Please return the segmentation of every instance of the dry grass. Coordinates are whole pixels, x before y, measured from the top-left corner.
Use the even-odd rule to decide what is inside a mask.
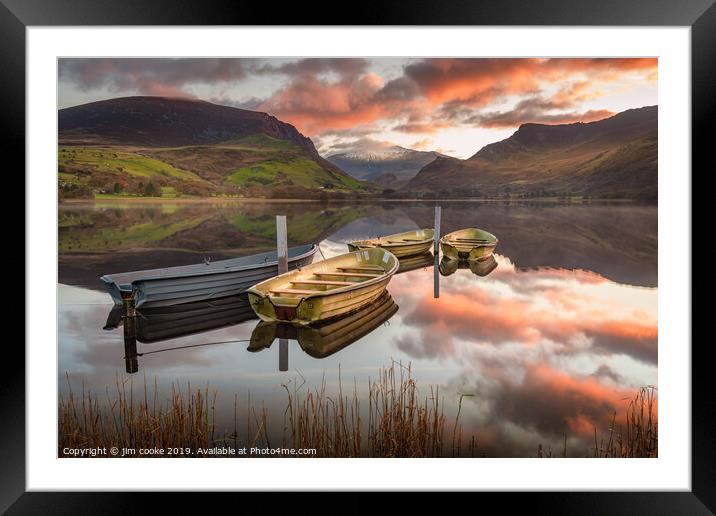
[[[593,456],[603,458],[607,457],[614,458],[653,458],[658,457],[658,420],[656,412],[656,387],[649,386],[641,388],[627,406],[625,417],[625,424],[615,428],[616,414],[614,414],[608,434],[597,440],[597,432],[595,427]]]
[[[234,427],[232,432],[216,436],[214,419],[216,394],[187,385],[183,390],[172,385],[169,398],[159,403],[156,382],[151,399],[145,379],[142,395],[136,398],[131,380],[116,380],[115,387],[98,396],[82,388],[81,396],[76,396],[71,389],[69,395],[59,400],[59,456],[64,448],[114,447],[123,448],[211,448],[216,446],[253,447],[314,448],[316,457],[413,457],[476,456],[478,445],[476,436],[470,436],[464,449],[460,416],[463,398],[474,394],[461,394],[451,431],[446,432],[447,421],[438,387],[433,385],[421,395],[409,365],[394,362],[390,367],[382,368],[375,380],[369,380],[367,396],[360,396],[356,381],[345,394],[339,368],[337,395],[327,394],[325,378],[317,388],[304,389],[305,381],[298,385],[296,381],[282,385],[287,394],[282,433],[271,433],[269,412],[263,404],[256,405],[248,392],[244,420],[239,422],[238,395],[234,399]],[[595,430],[594,446],[589,455],[595,457],[657,457],[658,437],[655,387],[644,387],[628,404],[623,426],[615,427],[616,412],[608,432],[599,441]],[[545,450],[539,445],[538,457],[554,457],[550,448]],[[567,457],[567,438],[566,434],[560,455]]]
[[[652,386],[647,386],[639,389],[626,407],[624,417],[624,423],[617,425],[617,411],[613,413],[612,420],[607,432],[602,432],[598,438],[598,427],[594,426],[594,436],[593,445],[588,454],[589,457],[604,458],[658,458],[658,425],[656,388]],[[567,457],[567,434],[564,435],[563,448],[559,456],[549,447],[545,448],[540,444],[538,445],[537,458]]]
[[[122,381],[117,378],[113,394],[107,387],[104,398],[82,388],[82,397],[76,397],[71,389],[67,398],[61,397],[59,404],[59,437],[58,448],[61,453],[62,448],[105,447],[153,448],[186,447],[195,448],[208,446],[213,440],[213,404],[217,394],[210,399],[208,389],[192,389],[189,384],[184,392],[172,386],[169,399],[165,404],[157,403],[156,393],[150,400],[145,380],[142,398],[135,398],[132,382]],[[155,384],[154,393],[158,392]]]
[[[318,456],[339,457],[431,457],[442,456],[445,419],[439,399],[438,389],[431,387],[429,396],[421,399],[409,366],[394,363],[391,367],[381,369],[377,379],[368,383],[367,412],[362,417],[357,385],[354,381],[352,392],[345,396],[339,371],[339,392],[335,398],[326,394],[324,380],[318,388],[301,395],[300,386],[296,386],[291,390],[286,384],[287,404],[284,421],[284,445],[300,448],[316,448]],[[367,426],[362,425],[367,418]]]

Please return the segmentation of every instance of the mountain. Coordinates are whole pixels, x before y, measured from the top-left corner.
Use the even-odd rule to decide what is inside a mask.
[[[409,181],[409,179],[399,178],[395,173],[387,172],[380,175],[372,180],[373,183],[382,187],[386,189],[398,190],[404,187]]]
[[[509,138],[486,146],[467,160],[445,157],[439,157],[424,167],[403,189],[412,191],[431,191],[447,194],[498,196],[506,194],[531,195],[581,195],[657,199],[657,133],[658,111],[657,105],[628,110],[597,122],[558,125],[524,124]]]
[[[124,193],[150,195],[183,193],[197,195],[207,195],[219,193],[243,193],[249,195],[302,195],[312,191],[335,192],[367,189],[365,185],[319,155],[310,139],[303,135],[293,126],[265,113],[246,110],[191,99],[144,96],[119,98],[62,109],[58,111],[59,149],[59,178],[61,189],[68,196],[78,193]]]
[[[433,151],[418,151],[397,146],[392,146],[368,151],[357,151],[328,155],[327,160],[340,168],[355,178],[368,181],[373,181],[386,174],[393,174],[398,181],[406,182],[411,179],[426,165],[436,159],[440,154]],[[387,180],[392,176],[386,176]]]

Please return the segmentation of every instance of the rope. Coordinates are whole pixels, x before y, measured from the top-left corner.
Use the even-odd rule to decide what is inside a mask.
[[[159,350],[150,351],[142,353],[137,353],[136,356],[142,356],[167,351],[206,346],[223,344],[236,343],[242,343],[251,342],[251,339],[242,339],[244,340],[239,340],[221,341],[190,345],[167,348]]]

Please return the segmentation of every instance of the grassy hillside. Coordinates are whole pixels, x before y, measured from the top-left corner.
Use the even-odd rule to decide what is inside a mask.
[[[130,97],[98,102],[60,110],[59,125],[58,181],[61,197],[69,198],[142,196],[147,197],[209,196],[214,195],[288,197],[314,197],[345,195],[374,188],[346,174],[339,168],[320,157],[310,139],[300,134],[294,127],[266,114],[197,101],[151,97]]]
[[[87,197],[91,195],[175,197],[183,195],[203,196],[216,194],[241,195],[267,195],[281,190],[290,196],[292,191],[309,190],[340,192],[366,189],[363,183],[345,174],[330,164],[326,166],[293,143],[263,135],[253,135],[213,145],[199,145],[164,148],[148,148],[121,146],[59,146],[58,178],[61,190],[69,197]]]

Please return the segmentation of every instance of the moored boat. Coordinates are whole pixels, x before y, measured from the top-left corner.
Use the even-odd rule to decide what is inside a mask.
[[[277,272],[277,252],[273,251],[242,257],[216,261],[205,261],[204,263],[105,275],[100,277],[116,305],[122,305],[125,300],[132,301],[135,307],[148,306],[168,306],[240,294],[253,284],[275,276]],[[288,248],[288,264],[289,270],[310,264],[319,247],[314,244]]]
[[[267,322],[263,321],[259,322],[252,334],[248,350],[254,352],[270,347],[276,339],[292,339],[297,340],[303,351],[315,358],[324,358],[331,355],[355,342],[370,333],[390,319],[398,310],[398,306],[386,290],[375,300],[349,315],[331,320],[323,324],[311,326],[303,326],[287,323]]]
[[[310,324],[347,314],[360,308],[380,296],[398,268],[398,260],[391,252],[378,248],[372,248],[347,253],[288,272],[257,284],[247,290],[251,306],[259,317],[265,321],[292,322],[298,324]]]
[[[499,240],[492,234],[484,230],[476,228],[463,229],[444,235],[440,240],[441,249],[444,257],[453,260],[479,260],[491,256]]]
[[[432,229],[419,229],[376,238],[349,242],[347,247],[352,251],[379,247],[389,251],[399,258],[409,256],[420,255],[427,252],[432,244],[434,236],[434,230]]]

